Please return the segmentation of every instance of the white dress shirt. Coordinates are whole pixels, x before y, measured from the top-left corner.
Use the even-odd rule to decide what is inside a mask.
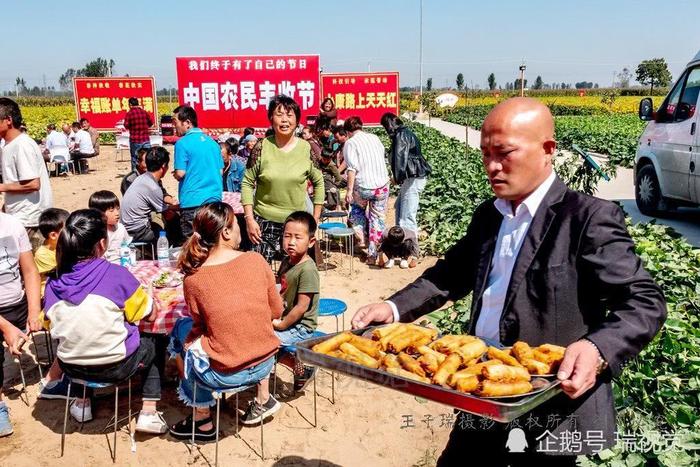
[[[500,342],[500,320],[513,269],[523,242],[532,221],[543,199],[555,180],[555,175],[553,171],[542,184],[517,207],[514,214],[511,202],[503,199],[497,199],[494,204],[496,208],[503,216],[496,243],[486,287],[482,297],[482,304],[475,330],[476,336]],[[394,303],[386,301],[392,308],[395,323],[399,321],[399,315],[398,310]]]
[[[75,145],[74,149],[83,154],[89,155],[94,154],[94,148],[90,134],[82,129],[75,133]]]

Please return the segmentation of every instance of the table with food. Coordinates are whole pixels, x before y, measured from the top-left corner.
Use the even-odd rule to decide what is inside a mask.
[[[182,317],[189,316],[189,311],[184,299],[183,285],[183,277],[174,266],[159,266],[157,261],[138,261],[135,265],[128,268],[147,290],[151,291],[152,297],[158,303],[156,319],[152,322],[141,321],[140,331],[155,334],[169,334],[177,320]]]
[[[478,415],[506,422],[514,419],[550,399],[561,391],[555,373],[564,356],[565,348],[557,345],[545,344],[534,347],[520,340],[508,349],[471,335],[439,334],[437,330],[413,324],[395,323],[363,330],[342,332],[306,341],[297,346],[299,358],[306,362],[448,405]]]

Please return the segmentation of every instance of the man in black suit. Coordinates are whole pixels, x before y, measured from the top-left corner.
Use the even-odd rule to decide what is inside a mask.
[[[667,314],[662,292],[644,269],[625,226],[624,215],[615,204],[570,190],[553,173],[552,160],[556,148],[553,119],[547,107],[537,100],[514,97],[496,106],[483,123],[481,144],[484,166],[496,197],[477,207],[466,235],[418,279],[382,303],[364,306],[353,316],[353,327],[360,328],[372,323],[411,322],[451,301],[473,293],[469,333],[508,345],[521,340],[533,345],[551,343],[566,346],[566,353],[557,375],[564,392],[507,426],[460,413],[438,465],[464,464],[466,459],[487,456],[490,465],[574,465],[576,456],[595,453],[614,444],[616,427],[611,380],[657,334]],[[524,429],[528,448],[525,453],[516,453],[508,439],[510,430]]]

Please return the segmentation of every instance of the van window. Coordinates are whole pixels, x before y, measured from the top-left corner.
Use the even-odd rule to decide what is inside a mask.
[[[670,93],[657,112],[657,117],[656,121],[659,123],[664,123],[673,122],[676,108],[678,104],[685,79],[685,75],[683,78],[678,80],[678,81]]]
[[[679,103],[676,109],[674,121],[678,122],[686,120],[692,117],[696,111],[696,107],[700,90],[700,68],[695,68],[690,71]]]

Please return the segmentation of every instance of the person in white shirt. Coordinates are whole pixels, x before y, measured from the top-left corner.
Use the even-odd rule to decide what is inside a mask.
[[[377,249],[383,235],[389,195],[389,177],[385,157],[385,149],[379,138],[375,135],[362,131],[362,120],[358,117],[350,117],[345,121],[344,126],[349,138],[344,145],[343,152],[344,159],[347,166],[347,188],[346,203],[352,207],[349,218],[361,248],[367,246],[367,264],[372,265],[376,263],[378,253]]]
[[[67,137],[64,133],[56,131],[56,126],[50,123],[47,127],[47,136],[45,142],[44,159],[48,162],[53,162],[55,156],[61,156],[68,160],[70,156]]]
[[[75,134],[74,139],[74,144],[71,150],[71,158],[75,161],[78,166],[80,173],[88,173],[88,166],[87,159],[94,157],[96,155],[91,136],[86,130],[82,129],[79,122],[74,122],[72,125],[72,129]]]
[[[73,149],[74,145],[75,138],[75,134],[72,130],[72,126],[70,124],[64,123],[62,126],[62,132],[65,136],[68,143],[69,151]]]
[[[19,129],[22,122],[22,116],[18,104],[11,99],[2,97],[0,101],[0,137],[6,141],[2,151],[1,164],[3,181],[0,185],[0,193],[4,193],[4,211],[19,220],[26,229],[34,251],[43,243],[43,237],[38,229],[39,217],[44,210],[52,207],[52,193],[47,170],[40,148],[31,137]]]

